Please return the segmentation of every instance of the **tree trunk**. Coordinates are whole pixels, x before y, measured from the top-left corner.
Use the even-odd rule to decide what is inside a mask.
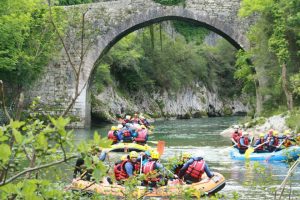
[[[259,117],[261,113],[263,108],[263,98],[260,91],[259,82],[256,78],[255,80],[255,84],[256,98],[256,110],[255,114],[256,118],[258,115]]]
[[[293,109],[293,98],[292,94],[289,90],[288,85],[287,74],[286,63],[284,63],[281,65],[282,69],[282,86],[286,97],[287,105],[288,109],[291,110]]]

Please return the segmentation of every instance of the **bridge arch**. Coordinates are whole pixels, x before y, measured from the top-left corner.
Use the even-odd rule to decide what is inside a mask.
[[[128,34],[134,31],[152,24],[168,20],[178,20],[190,22],[200,25],[222,36],[238,49],[246,49],[249,47],[249,43],[245,34],[246,31],[240,27],[240,22],[236,21],[226,20],[226,16],[212,17],[206,12],[200,12],[192,9],[180,7],[168,7],[156,5],[147,9],[143,12],[134,13],[127,18],[111,26],[109,30],[98,38],[95,46],[87,54],[87,61],[82,69],[85,69],[82,82],[89,82],[81,95],[81,99],[86,99],[85,102],[84,114],[85,126],[89,126],[91,119],[91,104],[89,100],[89,86],[91,77],[95,68],[105,53],[106,53],[121,39]]]
[[[186,6],[164,6],[156,3],[151,0],[111,0],[109,1],[75,6],[75,8],[83,8],[85,11],[88,5],[89,9],[86,20],[100,31],[94,38],[90,38],[93,42],[92,46],[88,49],[85,55],[81,75],[79,78],[79,88],[82,92],[76,101],[71,113],[79,120],[71,125],[79,128],[84,126],[89,127],[91,120],[91,103],[89,100],[89,94],[90,80],[95,68],[105,53],[124,36],[136,30],[151,24],[167,20],[181,20],[195,23],[205,27],[222,36],[237,48],[248,49],[249,45],[246,35],[248,28],[255,20],[251,18],[241,19],[237,16],[241,0],[185,0]],[[62,55],[54,62],[49,64],[42,78],[37,82],[30,92],[32,96],[41,96],[44,103],[50,106],[57,106],[57,99],[61,100],[59,107],[67,106],[74,94],[75,86],[75,79],[72,73],[71,67],[66,59],[66,56],[62,50]],[[77,45],[70,40],[66,46],[74,47]],[[65,8],[67,12],[71,12],[74,7],[70,6]],[[73,60],[77,62],[78,56],[71,54]],[[70,27],[70,32],[75,33],[74,27]]]

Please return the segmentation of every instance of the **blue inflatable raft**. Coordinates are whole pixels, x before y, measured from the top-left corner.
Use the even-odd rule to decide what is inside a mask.
[[[258,161],[285,161],[290,159],[294,159],[295,160],[299,157],[300,153],[300,146],[291,146],[291,147],[274,152],[266,153],[254,153],[254,152],[250,154],[249,160]],[[246,154],[240,154],[238,150],[239,149],[233,148],[230,151],[230,157],[235,160],[246,160],[245,155]]]

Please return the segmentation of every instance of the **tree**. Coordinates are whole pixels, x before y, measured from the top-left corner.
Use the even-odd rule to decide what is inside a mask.
[[[30,85],[40,74],[56,51],[57,37],[52,26],[49,22],[49,14],[43,0],[17,0],[15,1],[5,0],[1,2],[0,15],[0,77],[10,89],[14,89],[18,92],[22,91],[25,87]],[[60,13],[57,11],[56,15]]]
[[[256,1],[243,0],[240,12],[240,16],[246,17],[256,13],[260,14],[258,22],[252,29],[260,30],[267,29],[267,26],[271,28],[267,31],[264,32],[267,37],[267,46],[269,47],[268,51],[276,56],[278,65],[281,67],[281,74],[280,81],[282,85],[282,91],[284,92],[288,109],[292,110],[293,106],[293,95],[290,89],[289,74],[294,73],[298,70],[297,65],[299,57],[292,52],[296,49],[299,49],[299,43],[297,45],[297,41],[299,42],[299,20],[297,23],[297,18],[300,6],[298,1],[294,0],[290,1],[286,0],[277,0],[279,1],[271,0],[264,1],[262,0],[254,0]],[[252,49],[259,45],[259,41],[257,38],[261,36],[256,32],[256,34],[252,34],[250,41],[252,42]],[[253,52],[253,57],[260,56],[256,49]],[[271,56],[266,60],[272,60]],[[268,24],[261,23],[263,21]],[[253,44],[253,41],[257,42]]]

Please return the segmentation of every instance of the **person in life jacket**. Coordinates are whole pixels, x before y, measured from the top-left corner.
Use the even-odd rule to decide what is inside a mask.
[[[146,143],[148,139],[148,129],[143,125],[141,125],[140,128],[137,129],[137,137],[134,138],[136,139],[134,139],[136,143],[143,145],[146,144]]]
[[[238,145],[239,152],[242,154],[244,154],[250,145],[250,143],[249,134],[247,132],[243,132],[242,136],[239,140]]]
[[[239,140],[242,135],[242,131],[240,130],[238,125],[236,125],[232,128],[234,128],[234,131],[231,136],[232,146],[233,144],[235,148],[238,148],[238,144]]]
[[[150,123],[147,121],[143,115],[140,115],[139,119],[140,117],[140,125],[143,125],[147,127],[148,129],[150,127]]]
[[[126,115],[124,120],[125,124],[130,123],[132,123],[131,118],[131,116],[130,115]]]
[[[181,156],[177,163],[173,166],[171,170],[174,174],[178,176],[181,169],[186,162],[192,157],[191,153],[187,152],[183,152]]]
[[[84,158],[85,156],[82,157],[77,159],[74,170],[73,174],[73,178],[76,179],[79,174],[80,176],[84,173],[86,174],[80,179],[86,180],[90,180],[92,176],[92,170],[87,168],[84,162]],[[107,153],[107,152],[102,150],[102,148],[93,146],[90,151],[90,154],[87,155],[88,157],[92,157],[93,163],[97,158],[99,161],[103,161],[106,159]]]
[[[135,113],[133,118],[130,120],[135,124],[139,124],[140,122],[140,120],[137,113]]]
[[[267,147],[265,144],[258,147],[257,146],[264,143],[265,141],[264,137],[264,133],[261,133],[260,132],[259,137],[256,141],[254,145],[254,147],[257,147],[255,150],[256,153],[264,153],[268,151],[266,149]]]
[[[125,180],[139,173],[140,168],[140,164],[138,161],[138,154],[136,151],[132,151],[129,155],[129,159],[126,158],[128,157],[123,157],[120,159],[124,159],[120,162],[116,163],[114,167],[114,171],[115,179],[121,183]]]
[[[163,180],[163,174],[167,174],[167,172],[161,163],[158,161],[160,156],[158,152],[155,150],[151,152],[150,153],[150,157],[148,161],[148,162],[145,163],[142,168],[142,172],[144,173],[146,178],[145,179],[143,183],[143,185],[146,185],[152,188],[157,186],[157,183]]]
[[[284,137],[283,135],[284,140],[283,144],[285,148],[287,148],[291,146],[293,146],[293,142],[296,143],[296,140],[292,138],[291,131],[289,130],[285,130],[284,133]]]
[[[110,131],[108,133],[108,139],[112,140],[114,142],[111,144],[115,144],[118,143],[118,136],[117,132],[118,128],[116,126],[112,126]]]
[[[193,157],[188,160],[179,171],[179,179],[181,179],[183,178],[185,182],[189,184],[193,183],[198,182],[200,181],[203,174],[206,173],[206,175],[210,178],[211,178],[215,175],[209,170],[208,166],[202,157]]]
[[[280,139],[284,139],[284,137],[279,137],[278,132],[279,131],[273,131],[273,136],[270,141],[269,144],[269,149],[268,147],[269,152],[278,151],[279,151],[282,149],[278,146],[280,145],[279,142],[280,144]]]

